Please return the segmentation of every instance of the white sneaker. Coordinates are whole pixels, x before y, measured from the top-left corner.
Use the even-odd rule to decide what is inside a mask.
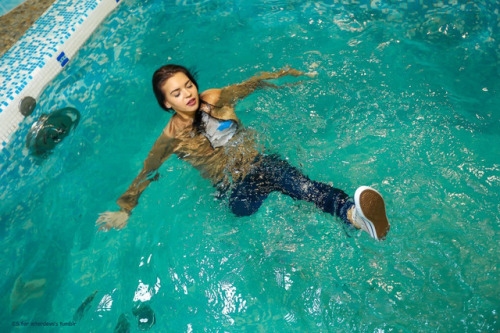
[[[389,222],[386,213],[385,204],[381,194],[372,188],[367,186],[361,186],[356,190],[354,198],[355,206],[352,217],[354,223],[369,234],[373,238],[379,240],[384,239],[390,228]]]

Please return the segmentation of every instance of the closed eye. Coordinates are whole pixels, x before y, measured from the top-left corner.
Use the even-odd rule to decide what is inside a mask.
[[[170,94],[175,97],[179,97],[181,89],[179,88],[178,88],[171,91]],[[189,80],[185,83],[185,87],[189,89],[190,89],[195,85]]]

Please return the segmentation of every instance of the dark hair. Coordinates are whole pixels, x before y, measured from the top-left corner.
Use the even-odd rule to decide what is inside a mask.
[[[172,112],[172,109],[167,108],[165,105],[165,95],[162,89],[164,82],[176,74],[180,72],[185,74],[189,79],[196,87],[198,90],[198,85],[194,77],[189,70],[184,67],[179,65],[170,64],[160,67],[153,75],[152,81],[153,87],[153,91],[160,107],[165,111]]]

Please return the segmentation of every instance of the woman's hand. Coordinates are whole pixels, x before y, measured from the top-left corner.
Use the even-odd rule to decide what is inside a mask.
[[[96,222],[96,226],[100,225],[98,231],[108,231],[112,228],[119,230],[125,227],[128,222],[128,219],[130,215],[129,211],[123,210],[119,210],[121,211],[116,211],[112,212],[108,211],[100,214],[100,216]]]

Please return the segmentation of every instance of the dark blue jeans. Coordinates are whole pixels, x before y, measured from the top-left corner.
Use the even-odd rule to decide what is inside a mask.
[[[349,224],[347,217],[347,212],[353,203],[346,193],[341,190],[320,182],[312,181],[299,170],[291,165],[286,161],[281,159],[278,155],[261,155],[257,157],[255,165],[251,172],[241,181],[234,184],[233,189],[229,198],[229,205],[233,213],[237,216],[248,216],[256,212],[271,192],[278,191],[289,196],[295,200],[302,200],[313,203],[323,211],[332,215],[340,217],[344,222]]]

